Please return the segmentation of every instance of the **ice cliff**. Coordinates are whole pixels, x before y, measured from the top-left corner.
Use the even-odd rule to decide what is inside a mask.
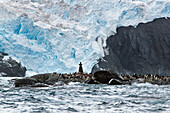
[[[116,28],[120,26],[126,26],[131,25],[135,26],[139,24],[137,23],[143,22],[145,23],[159,17],[170,17],[170,0],[0,0],[0,51],[5,52],[18,59],[26,66],[28,70],[32,70],[39,73],[56,71],[59,72],[72,72],[77,71],[77,67],[80,61],[83,63],[84,71],[86,72],[90,72],[93,66],[97,61],[100,57],[104,57],[104,53],[109,51],[103,49],[106,45],[105,40],[111,35],[116,34]]]

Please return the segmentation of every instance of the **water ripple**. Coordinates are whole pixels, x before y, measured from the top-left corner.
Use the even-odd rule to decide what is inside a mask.
[[[71,83],[67,85],[55,87],[43,88],[14,88],[10,83],[8,87],[8,83],[4,84],[1,81],[0,94],[0,112],[4,113],[8,112],[11,113],[17,112],[15,113],[52,113],[61,112],[65,113],[72,112],[91,113],[98,112],[108,112],[129,113],[140,112],[138,113],[147,112],[157,112],[166,113],[170,111],[170,86],[162,86],[147,84],[120,85],[120,86],[96,85],[92,85],[76,83]]]

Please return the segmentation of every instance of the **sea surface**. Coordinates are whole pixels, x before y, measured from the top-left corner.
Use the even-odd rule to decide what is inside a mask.
[[[144,83],[140,84],[135,83],[131,85],[117,85],[113,86],[109,85],[96,85],[92,84],[92,85],[87,84],[75,83],[69,83],[68,85],[58,86],[53,86],[46,88],[15,88],[12,82],[8,82],[8,80],[14,79],[9,77],[0,77],[0,113],[69,113],[73,112],[88,113],[153,113],[170,113],[170,85],[153,85],[148,83]]]

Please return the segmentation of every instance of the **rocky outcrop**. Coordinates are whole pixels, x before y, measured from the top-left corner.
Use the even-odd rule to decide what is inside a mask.
[[[34,85],[38,82],[34,79],[32,78],[24,78],[22,79],[16,79],[14,85],[16,86],[14,87],[18,87],[29,86]]]
[[[100,83],[105,84],[110,84],[110,83],[112,80],[111,79],[119,80],[120,82],[119,81],[120,85],[122,80],[123,82],[123,78],[115,72],[113,71],[98,71],[94,73],[94,79]]]
[[[149,75],[139,75],[139,76],[135,74],[133,75],[120,75],[114,71],[110,70],[104,71],[98,71],[93,74],[95,75],[89,74],[76,73],[68,74],[59,74],[55,72],[53,73],[40,74],[29,77],[24,78],[20,79],[13,79],[8,82],[14,83],[14,86],[17,87],[47,87],[52,85],[53,86],[60,86],[66,84],[67,84],[70,82],[77,82],[89,84],[99,84],[118,85],[129,85],[135,83],[145,83],[147,82],[152,84],[163,85],[170,85],[170,77],[164,77],[166,76],[147,74]]]
[[[70,82],[76,82],[85,83],[90,81],[92,76],[91,74],[76,73],[68,74],[62,74],[54,72],[55,73],[51,73],[39,74],[33,76],[20,79],[17,79],[13,80],[15,87],[43,87],[50,86],[48,85],[58,86],[62,85],[67,84]]]
[[[0,76],[7,77],[24,77],[26,72],[26,68],[21,65],[21,63],[19,63],[15,60],[8,56],[8,54],[1,52],[0,53]]]
[[[59,76],[60,75],[51,73],[47,73],[45,74],[38,74],[33,76],[20,79],[18,79],[14,80],[14,86],[17,87],[48,87],[48,85],[54,85],[56,81],[57,83],[59,80]]]
[[[121,27],[117,28],[117,32],[116,34],[109,37],[106,42],[107,43],[107,47],[103,49],[108,49],[109,53],[110,54],[105,54],[105,57],[101,58],[97,64],[93,67],[92,72],[93,73],[97,71],[102,69],[107,70],[115,70],[119,73],[124,74],[131,74],[135,73],[140,74],[146,74],[150,73],[157,74],[165,75],[169,76],[170,74],[170,18],[164,19],[166,18],[158,18],[160,19],[155,19],[154,21],[147,23],[141,23],[136,27],[131,26],[127,27]]]
[[[49,85],[58,86],[62,85],[67,84],[70,82],[77,82],[91,84],[103,84],[114,85],[118,85],[127,84],[121,76],[115,72],[110,70],[111,71],[101,71],[95,72],[95,74],[94,75],[88,74],[77,73],[71,74],[60,74],[53,72],[55,73],[48,73],[35,75],[33,76],[20,79],[16,79],[12,80],[14,82],[14,86],[17,87],[48,87]]]

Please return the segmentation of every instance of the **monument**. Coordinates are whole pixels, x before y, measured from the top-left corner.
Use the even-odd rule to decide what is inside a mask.
[[[78,71],[79,73],[83,73],[83,69],[81,61],[79,65],[79,70]]]

